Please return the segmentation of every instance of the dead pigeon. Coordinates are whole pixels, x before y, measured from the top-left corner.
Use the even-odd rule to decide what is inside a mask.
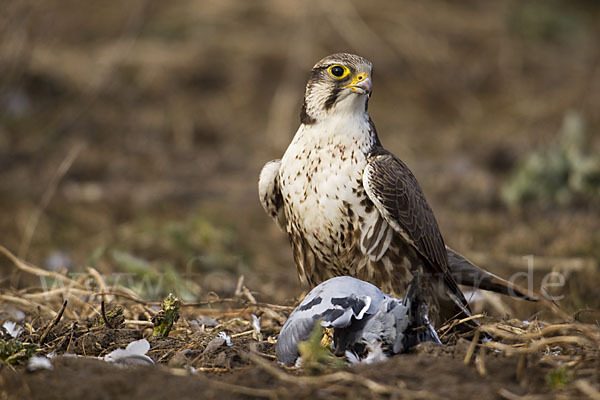
[[[276,346],[277,360],[288,366],[296,364],[299,358],[298,343],[307,340],[319,320],[324,328],[333,328],[333,340],[332,347],[336,355],[345,355],[350,362],[364,361],[369,362],[384,359],[392,355],[405,352],[411,347],[424,341],[440,342],[436,332],[430,323],[426,302],[422,300],[419,281],[412,281],[404,299],[395,298],[386,294],[370,283],[348,276],[330,278],[314,288],[291,314],[281,330]]]

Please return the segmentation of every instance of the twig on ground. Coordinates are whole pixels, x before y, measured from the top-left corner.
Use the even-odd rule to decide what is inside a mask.
[[[122,293],[117,291],[110,287],[109,291],[95,292],[91,294],[98,296],[103,296],[110,295],[118,297],[126,298],[127,299],[143,305],[155,305],[160,306],[162,302],[151,301],[147,301],[140,298],[134,295],[127,293]],[[122,287],[117,288],[120,290],[125,289]]]
[[[105,324],[105,326],[109,328],[110,329],[114,329],[112,325],[108,320],[106,316],[105,309],[105,302],[103,299],[101,302],[101,312],[102,318]]]
[[[574,384],[577,389],[592,400],[600,400],[600,391],[599,391],[587,381],[582,379],[580,379],[576,381],[575,380]]]
[[[474,335],[474,336],[463,361],[465,365],[469,365],[469,364],[478,342],[479,342],[480,332],[481,331],[477,330]]]
[[[548,345],[572,344],[581,345],[589,344],[589,341],[583,337],[575,336],[556,336],[558,337],[547,338],[536,341],[526,346],[523,344],[509,345],[497,342],[491,342],[479,344],[483,347],[503,351],[508,355],[534,353]]]
[[[243,284],[245,279],[244,275],[240,275],[239,279],[238,280],[234,294],[235,297],[246,298],[248,302],[252,304],[256,304],[257,302],[255,298],[247,287]]]
[[[108,287],[104,279],[100,273],[94,268],[92,267],[87,267],[87,272],[95,279],[98,284],[101,293],[102,292],[109,292]]]
[[[68,343],[66,347],[65,353],[69,353],[70,348],[73,338],[75,331],[77,328],[77,323],[78,322],[74,321],[71,327],[69,335],[69,339]]]
[[[60,310],[59,311],[52,320],[51,322],[47,327],[40,338],[38,344],[42,345],[51,330],[60,320],[61,319],[67,305],[67,300],[65,300]]]
[[[341,371],[319,376],[299,376],[291,375],[264,359],[256,353],[256,350],[251,348],[251,352],[244,352],[240,354],[245,357],[276,378],[280,381],[300,385],[308,385],[321,386],[329,384],[344,383],[358,384],[363,386],[374,393],[384,395],[397,395],[401,393],[403,398],[422,399],[427,399],[438,398],[434,393],[423,391],[411,391],[401,382],[396,386],[386,385],[375,381],[368,378],[345,371]]]
[[[516,377],[519,382],[522,382],[525,377],[525,370],[527,366],[527,355],[525,354],[521,354],[517,363],[516,374],[515,372]]]
[[[237,298],[226,298],[224,299],[220,299],[207,301],[193,302],[188,302],[182,303],[181,307],[197,307],[210,305],[217,304],[230,303],[234,303],[244,305],[248,305],[248,307],[254,307],[269,308],[275,310],[286,311],[290,311],[295,308],[292,306],[287,306],[279,305],[268,303],[260,302],[252,303],[245,299]]]
[[[25,293],[21,296],[24,298],[35,301],[40,300],[48,301],[55,296],[67,296],[71,295],[80,296],[88,296],[93,293],[89,292],[91,291],[81,289],[73,288],[68,288],[65,287],[41,292],[35,293]]]
[[[499,395],[503,398],[509,400],[539,400],[546,399],[548,395],[529,395],[521,396],[523,395],[518,395],[504,388],[501,388],[498,392]]]
[[[444,325],[438,330],[438,334],[441,338],[448,334],[453,328],[461,324],[463,324],[469,321],[485,317],[485,314],[484,315],[483,313],[474,315],[458,320],[453,320],[449,322]]]
[[[248,359],[256,364],[264,370],[283,382],[298,384],[319,385],[342,381],[359,382],[376,393],[381,394],[391,394],[399,389],[390,386],[381,384],[363,377],[359,377],[354,374],[348,372],[342,371],[335,372],[330,374],[312,377],[313,376],[296,376],[288,374],[253,352],[243,353]]]
[[[256,331],[252,330],[248,330],[250,331],[246,331],[239,333],[230,335],[231,338],[235,338],[239,337],[246,336],[250,335]]]
[[[2,300],[22,307],[26,310],[38,311],[44,312],[47,317],[53,318],[57,313],[48,307],[26,299],[18,298],[13,296],[7,295],[0,295],[0,300]]]
[[[487,370],[485,366],[485,361],[486,349],[480,346],[478,354],[475,359],[475,365],[478,373],[482,376],[486,376],[487,374]]]
[[[33,275],[51,277],[60,280],[65,284],[78,286],[79,289],[85,289],[83,286],[77,283],[73,280],[65,276],[55,272],[43,269],[33,266],[31,266],[22,261],[7,249],[3,246],[0,246],[0,252],[10,259],[17,268],[25,272],[29,273]]]
[[[154,325],[151,321],[133,320],[125,320],[123,323],[126,325],[134,325],[148,327],[153,327]]]
[[[538,339],[559,333],[576,331],[584,335],[589,339],[593,341],[600,341],[600,330],[594,333],[589,328],[589,326],[577,323],[570,324],[561,324],[549,325],[538,331],[525,333],[515,333],[505,329],[506,325],[504,324],[490,324],[482,325],[479,329],[480,331],[488,333],[491,335],[505,339],[519,341],[520,342],[533,339]]]

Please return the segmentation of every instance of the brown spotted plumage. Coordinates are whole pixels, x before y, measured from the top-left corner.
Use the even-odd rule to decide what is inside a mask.
[[[314,66],[307,84],[301,115],[301,125],[281,160],[274,160],[265,165],[259,178],[259,194],[262,205],[289,237],[300,278],[314,286],[332,277],[348,275],[373,283],[386,293],[402,296],[415,274],[421,276],[419,280],[428,303],[433,322],[438,324],[457,315],[470,315],[469,307],[452,273],[447,252],[452,252],[453,260],[462,266],[461,273],[476,273],[470,278],[461,277],[461,283],[475,282],[479,276],[477,267],[446,247],[433,213],[415,177],[405,164],[381,146],[374,125],[367,112],[367,103],[371,93],[371,63],[360,56],[342,53],[326,57]]]

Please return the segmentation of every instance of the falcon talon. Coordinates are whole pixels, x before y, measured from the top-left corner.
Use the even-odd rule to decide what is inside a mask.
[[[333,339],[334,331],[332,328],[325,328],[323,332],[323,335],[320,342],[323,347],[332,347],[333,343]]]

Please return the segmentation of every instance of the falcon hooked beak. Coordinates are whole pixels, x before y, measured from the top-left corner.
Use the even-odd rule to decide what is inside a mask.
[[[372,82],[369,74],[365,73],[361,73],[356,75],[353,79],[350,84],[343,87],[346,88],[352,89],[355,93],[364,94],[370,95],[372,91]]]

